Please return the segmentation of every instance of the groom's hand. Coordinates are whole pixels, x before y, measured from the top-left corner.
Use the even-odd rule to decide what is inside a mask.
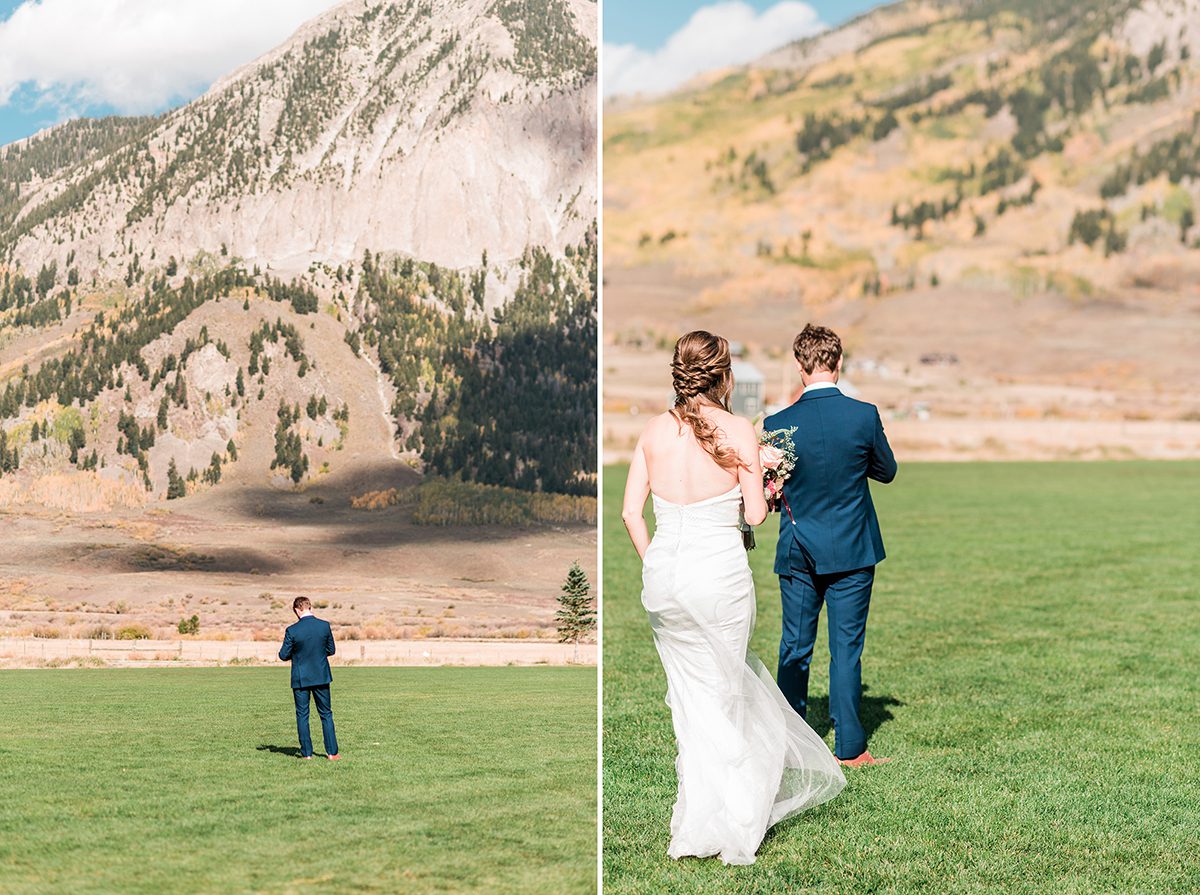
[[[293,641],[289,630],[285,635],[284,640],[278,655],[280,660],[286,661],[290,658],[293,648]]]

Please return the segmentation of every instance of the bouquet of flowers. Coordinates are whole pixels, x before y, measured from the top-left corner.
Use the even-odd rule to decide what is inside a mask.
[[[769,511],[777,511],[781,503],[786,507],[786,502],[783,496],[783,486],[795,467],[796,459],[791,435],[795,433],[796,427],[784,429],[764,431],[759,437],[759,454],[763,472],[763,483],[764,495]],[[747,550],[755,549],[754,529],[742,520],[738,524],[742,532],[744,545]]]
[[[777,511],[783,498],[783,487],[796,465],[796,458],[791,437],[796,431],[796,426],[785,429],[764,431],[759,438],[759,451],[763,472],[764,493],[769,511]]]

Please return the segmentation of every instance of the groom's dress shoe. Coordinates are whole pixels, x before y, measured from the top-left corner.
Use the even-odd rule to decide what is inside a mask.
[[[331,755],[329,755],[326,757],[330,760],[340,760],[340,754],[335,754]]]
[[[310,760],[314,757],[311,755],[303,755],[299,756],[302,760]]]
[[[839,759],[839,763],[844,766],[854,768],[867,766],[884,764],[891,761],[891,758],[877,758],[871,755],[869,751],[865,751],[856,757],[851,759]]]

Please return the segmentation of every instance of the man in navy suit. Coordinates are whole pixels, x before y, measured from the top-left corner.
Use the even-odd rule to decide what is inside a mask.
[[[797,464],[784,485],[774,571],[780,579],[783,619],[777,678],[781,691],[801,717],[806,716],[809,672],[822,605],[827,606],[831,661],[829,711],[835,734],[835,754],[843,764],[851,766],[880,763],[867,749],[866,734],[859,717],[861,698],[861,659],[875,567],[886,556],[867,480],[890,483],[898,469],[876,406],[845,396],[837,387],[842,365],[841,339],[830,329],[810,324],[795,338],[793,350],[805,390],[794,404],[764,420],[764,430],[796,429],[792,436]]]
[[[298,621],[287,628],[279,656],[282,661],[291,661],[291,684],[294,695],[301,759],[313,759],[313,748],[309,726],[310,695],[316,703],[322,726],[324,745],[328,759],[336,761],[340,758],[335,731],[330,698],[330,685],[332,678],[328,657],[335,654],[335,645],[330,624],[313,616],[310,599],[298,596],[293,603],[293,611]]]

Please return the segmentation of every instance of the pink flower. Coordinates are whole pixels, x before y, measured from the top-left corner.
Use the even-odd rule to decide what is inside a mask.
[[[784,458],[784,453],[780,449],[768,444],[760,445],[760,459],[764,469],[777,469]]]

